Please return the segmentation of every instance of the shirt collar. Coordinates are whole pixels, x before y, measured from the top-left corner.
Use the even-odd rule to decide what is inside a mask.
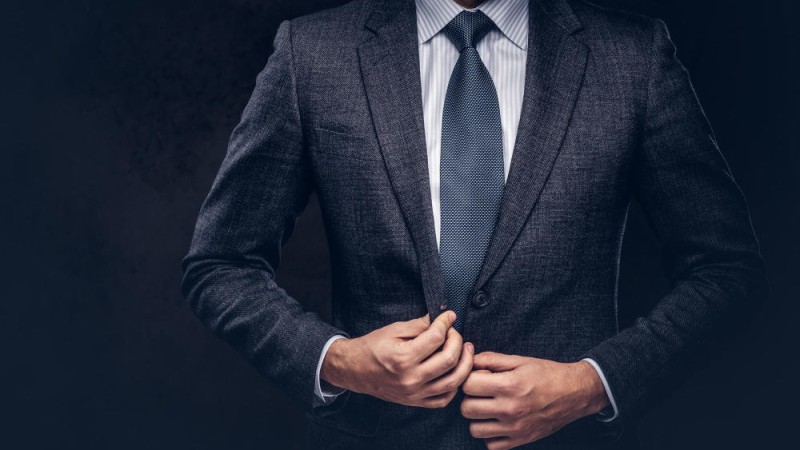
[[[485,13],[495,24],[502,33],[518,47],[527,50],[529,0],[485,0],[477,9]],[[453,0],[416,0],[418,39],[419,44],[426,42],[440,31],[457,15],[462,11],[467,9],[459,5]]]

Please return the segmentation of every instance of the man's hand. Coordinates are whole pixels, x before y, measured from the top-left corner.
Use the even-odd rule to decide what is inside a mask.
[[[599,411],[609,404],[603,385],[593,367],[585,361],[574,363],[562,363],[541,359],[490,352],[482,352],[474,356],[474,369],[462,386],[465,396],[461,405],[462,416],[471,420],[470,429],[472,436],[485,439],[489,450],[508,449],[541,439],[555,432],[570,422]]]
[[[461,335],[452,326],[456,316],[451,310],[440,315],[431,323],[428,315],[415,319],[391,324],[358,338],[337,340],[328,348],[319,376],[330,384],[400,404],[430,408],[440,408],[446,406],[456,394],[459,387],[472,370],[474,348],[471,343],[463,343]]]

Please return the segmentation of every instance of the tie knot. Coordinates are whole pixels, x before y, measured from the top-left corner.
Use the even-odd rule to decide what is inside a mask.
[[[444,31],[446,35],[457,48],[460,53],[465,48],[474,48],[481,39],[494,27],[494,23],[486,14],[479,10],[473,12],[469,11],[462,11],[445,26]]]

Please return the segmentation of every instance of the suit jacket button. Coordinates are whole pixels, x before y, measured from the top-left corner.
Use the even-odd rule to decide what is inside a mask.
[[[472,297],[472,305],[477,308],[482,308],[488,305],[490,301],[489,294],[484,291],[479,291]]]

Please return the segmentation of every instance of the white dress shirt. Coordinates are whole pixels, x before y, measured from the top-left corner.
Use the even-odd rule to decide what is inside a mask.
[[[497,25],[477,44],[476,49],[491,76],[497,91],[502,126],[504,173],[507,180],[520,118],[524,91],[527,55],[529,0],[487,0],[474,9],[463,8],[452,0],[416,0],[416,8],[423,110],[433,215],[437,246],[440,240],[440,165],[442,117],[448,82],[459,56],[458,50],[441,30],[457,15],[464,10],[481,10]],[[319,400],[325,404],[332,402],[344,390],[334,387],[327,387],[323,392],[319,376],[321,366],[328,349],[335,340],[345,337],[338,335],[332,337],[323,348],[316,371],[315,391]],[[617,417],[617,408],[609,386],[599,365],[593,360],[586,358],[599,374],[613,409],[612,417],[598,417],[603,421],[610,421]]]

